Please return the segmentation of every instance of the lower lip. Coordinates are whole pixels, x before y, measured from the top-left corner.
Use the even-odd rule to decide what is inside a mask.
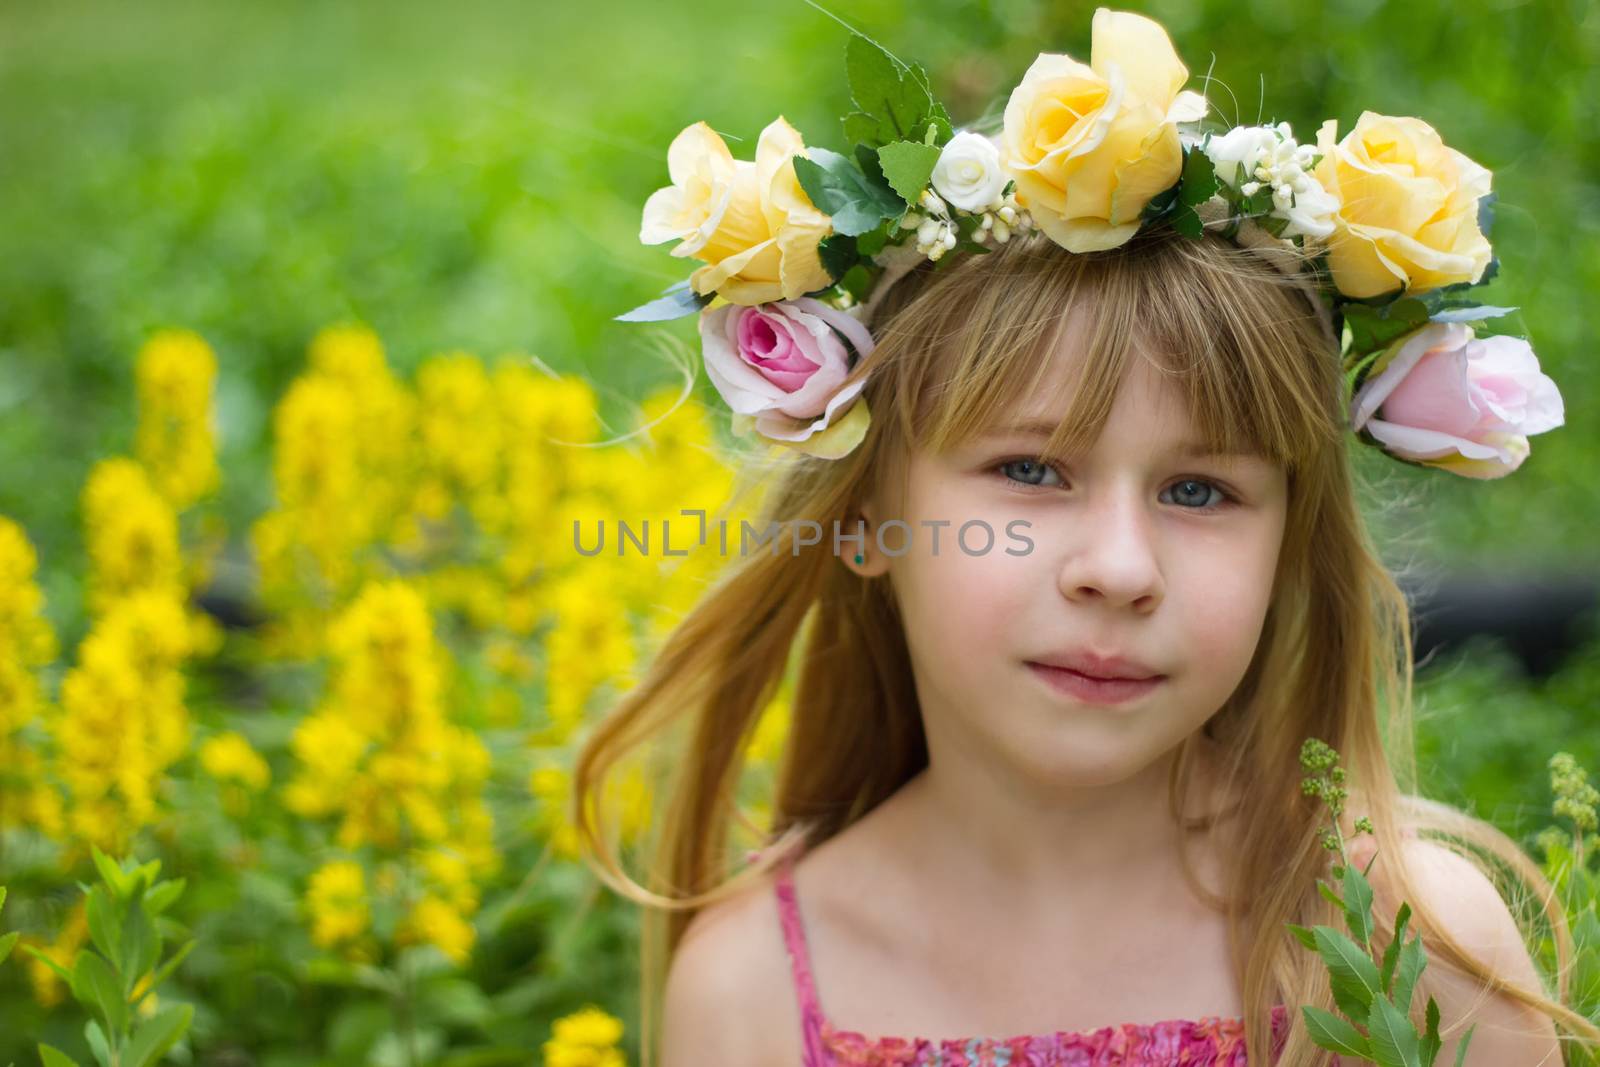
[[[1057,690],[1084,702],[1107,705],[1124,703],[1141,697],[1152,691],[1164,680],[1164,675],[1141,680],[1096,678],[1068,669],[1029,662],[1028,666],[1043,680]]]

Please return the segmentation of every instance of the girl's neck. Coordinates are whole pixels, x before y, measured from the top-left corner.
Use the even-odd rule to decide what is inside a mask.
[[[952,891],[976,901],[1003,899],[1022,912],[1059,910],[1069,896],[1082,905],[1077,914],[1092,914],[1103,904],[1122,901],[1135,888],[1182,881],[1181,832],[1171,812],[1168,783],[1176,748],[1142,770],[1119,782],[1087,788],[1039,789],[1018,775],[979,782],[931,764],[892,797],[901,860],[912,879],[936,878]],[[1215,892],[1223,889],[1221,857],[1214,835],[1191,835],[1191,854],[1204,884]],[[1201,748],[1190,792],[1189,814],[1218,810],[1211,754]]]

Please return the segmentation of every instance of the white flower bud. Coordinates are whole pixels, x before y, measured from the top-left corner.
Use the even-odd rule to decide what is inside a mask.
[[[1003,244],[1008,242],[1011,233],[1010,229],[1003,220],[997,220],[993,227],[993,233],[997,242]]]
[[[902,218],[899,225],[900,229],[917,229],[924,221],[923,216],[909,210]]]

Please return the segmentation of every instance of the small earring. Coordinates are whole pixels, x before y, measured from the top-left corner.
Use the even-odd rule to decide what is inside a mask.
[[[864,555],[858,552],[855,556],[855,561],[858,565],[864,563]]]

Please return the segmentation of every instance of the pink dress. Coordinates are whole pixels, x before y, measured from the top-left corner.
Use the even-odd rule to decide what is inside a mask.
[[[1068,1032],[1000,1038],[932,1039],[909,1037],[873,1037],[833,1027],[820,1008],[795,895],[791,856],[780,865],[776,886],[781,923],[791,963],[802,1022],[803,1067],[875,1067],[891,1065],[954,1067],[1131,1067],[1246,1067],[1243,1019],[1208,1017],[1197,1020],[1173,1020],[1147,1024],[1123,1024],[1086,1032]],[[1273,1061],[1281,1051],[1290,1024],[1286,1007],[1279,1004],[1272,1009]]]

